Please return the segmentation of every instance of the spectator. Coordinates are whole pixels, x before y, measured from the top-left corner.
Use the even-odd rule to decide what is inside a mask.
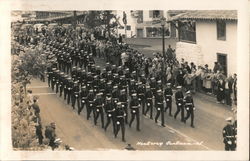
[[[225,82],[221,76],[219,76],[218,88],[217,95],[217,103],[223,103],[223,101],[225,97],[224,93],[225,91]]]

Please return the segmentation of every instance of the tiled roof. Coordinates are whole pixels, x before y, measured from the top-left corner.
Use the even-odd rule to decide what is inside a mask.
[[[233,21],[237,20],[237,11],[235,10],[191,10],[189,11],[185,11],[185,13],[182,13],[177,15],[170,18],[170,21],[179,20],[228,20]]]

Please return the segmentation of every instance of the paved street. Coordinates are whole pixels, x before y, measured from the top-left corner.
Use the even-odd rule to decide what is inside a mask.
[[[214,98],[206,96],[202,94],[198,94],[194,96],[194,101],[196,106],[195,117],[195,129],[191,128],[189,120],[186,124],[180,122],[180,115],[176,120],[173,118],[166,115],[166,127],[162,127],[154,123],[154,121],[144,116],[141,117],[141,132],[137,132],[135,128],[135,122],[130,129],[127,125],[126,128],[126,143],[121,141],[121,133],[119,133],[117,138],[115,139],[112,134],[112,126],[110,126],[106,133],[100,126],[100,119],[97,126],[94,125],[92,117],[88,122],[86,119],[86,108],[79,116],[76,111],[61,98],[57,95],[48,87],[46,81],[45,83],[38,80],[34,79],[29,87],[33,92],[34,95],[39,95],[39,102],[43,127],[51,122],[55,122],[57,127],[56,131],[59,138],[61,138],[65,144],[68,144],[77,150],[122,149],[129,143],[138,150],[223,150],[224,146],[222,142],[222,129],[225,124],[224,119],[233,114],[226,106],[216,104]],[[170,143],[178,143],[182,145],[169,145]],[[173,110],[175,113],[176,107],[173,103]]]

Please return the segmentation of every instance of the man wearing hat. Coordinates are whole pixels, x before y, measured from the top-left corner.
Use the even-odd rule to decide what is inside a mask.
[[[89,73],[88,71],[87,76],[87,89],[90,90],[88,89],[92,88],[92,84],[94,79],[90,71]]]
[[[145,100],[146,102],[147,108],[144,114],[146,116],[147,113],[150,109],[150,119],[153,119],[153,97],[154,97],[152,92],[150,88],[150,86],[146,86]]]
[[[137,98],[137,94],[135,93],[132,94],[132,99],[130,103],[131,115],[132,115],[131,118],[129,125],[130,128],[131,126],[131,125],[133,122],[136,116],[137,125],[136,128],[137,126],[137,131],[140,131],[140,120],[139,115],[140,117],[139,112],[140,114],[139,109],[140,105],[138,100]]]
[[[130,97],[133,93],[137,93],[137,85],[134,79],[133,78],[130,82],[129,89],[129,93]]]
[[[120,91],[119,93],[118,86],[114,86],[113,88],[114,88],[112,92],[112,98],[116,104],[118,102]]]
[[[95,96],[93,90],[91,90],[93,89],[89,90],[89,93],[87,99],[87,120],[89,120],[91,112],[93,111],[94,119],[95,117],[94,106],[94,102]]]
[[[127,94],[125,89],[123,89],[122,88],[121,93],[119,97],[119,103],[120,101],[122,105],[121,105],[124,109],[126,115],[125,118],[125,122],[127,125],[128,121],[128,116],[127,118],[128,112],[128,106],[127,108],[128,104],[128,100],[129,101],[127,97]]]
[[[74,66],[72,69],[71,76],[74,82],[77,78],[76,79],[77,75],[77,68]]]
[[[80,93],[80,91],[79,86],[77,81],[75,81],[74,84],[72,91],[72,106],[74,110],[75,108],[75,103],[77,100],[77,106],[79,110],[80,107],[80,103],[79,99],[80,95],[79,97]]]
[[[112,102],[111,97],[108,97],[106,100],[106,104],[104,106],[105,111],[107,116],[107,120],[104,130],[106,131],[111,121],[112,121],[113,125],[113,131],[114,135],[116,131],[116,127],[115,123],[116,119],[115,111],[116,107],[116,103]]]
[[[57,70],[55,72],[55,77],[54,81],[56,86],[56,93],[58,93],[59,86],[60,72],[61,71]]]
[[[94,120],[94,124],[96,125],[97,123],[98,117],[99,119],[99,113],[101,116],[101,120],[102,128],[104,128],[104,116],[103,109],[104,103],[102,97],[102,93],[98,93],[96,96],[98,97],[96,98],[94,103],[95,107],[95,109],[94,113],[96,113]]]
[[[69,104],[71,99],[72,99],[72,91],[74,84],[73,80],[71,79],[73,78],[69,78],[68,81],[67,88],[68,90],[67,91],[68,97],[67,95],[68,100],[67,98],[67,104]]]
[[[142,83],[143,82],[139,82],[138,85],[139,85],[137,91],[138,98],[139,102],[142,106],[142,114],[144,114],[145,110],[145,91],[146,93],[145,88]]]
[[[153,76],[150,80],[150,84],[149,82],[151,90],[153,93],[155,97],[156,95],[156,91],[157,83],[154,77]]]
[[[184,99],[184,105],[187,112],[187,115],[184,119],[184,123],[186,123],[186,121],[191,115],[191,127],[194,128],[193,122],[194,120],[194,109],[195,111],[192,95],[191,97],[191,92],[189,91],[186,92],[187,95]]]
[[[172,108],[172,97],[173,93],[171,87],[171,83],[167,83],[167,86],[164,92],[164,94],[166,102],[166,107],[164,111],[166,112],[167,109],[169,109],[169,116],[172,116],[172,112],[171,114]]]
[[[80,115],[81,112],[84,107],[85,103],[86,105],[88,93],[87,89],[85,85],[84,84],[81,88],[80,96],[81,102],[81,106],[82,107],[78,108],[78,114]]]
[[[115,138],[116,138],[118,133],[121,127],[122,133],[122,141],[125,142],[125,122],[124,117],[126,117],[126,114],[123,107],[122,108],[122,104],[123,103],[119,102],[117,103],[117,107],[115,111],[116,119],[116,124],[117,126],[115,134]]]
[[[52,67],[50,66],[47,67],[47,71],[48,85],[50,88],[51,84],[50,86],[51,83],[52,76],[53,74]],[[55,69],[55,68],[54,67],[54,69]]]
[[[51,79],[52,77],[51,84],[52,89],[54,92],[54,89],[56,82],[57,73],[56,70],[57,72],[56,68],[52,68],[52,72],[51,77],[52,75]]]
[[[233,127],[232,117],[230,117],[226,119],[227,125],[223,128],[223,132],[222,134],[224,139],[223,141],[225,145],[225,150],[228,151],[235,151],[236,149],[236,131],[234,125]]]
[[[54,122],[50,124],[51,125],[46,126],[45,133],[45,137],[49,139],[49,146],[51,146],[52,150],[55,148],[55,143],[56,135],[55,131],[56,127],[56,125]]]
[[[157,113],[155,119],[156,124],[157,122],[157,120],[160,115],[161,115],[161,124],[164,128],[165,127],[164,118],[164,111],[163,102],[164,100],[163,95],[161,90],[157,90],[157,96],[154,98],[156,98],[155,101],[155,106],[157,110]]]
[[[176,118],[180,111],[181,111],[181,122],[184,122],[184,106],[183,99],[184,97],[182,92],[182,88],[181,86],[177,86],[177,92],[175,94],[175,100],[177,108],[177,110],[174,115],[175,120]]]
[[[62,72],[60,73],[59,84],[59,90],[60,96],[59,94],[60,98],[62,95],[63,90],[64,92],[64,87],[66,84],[66,79],[67,75],[66,75]]]

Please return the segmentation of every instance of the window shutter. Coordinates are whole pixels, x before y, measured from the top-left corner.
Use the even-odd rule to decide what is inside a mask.
[[[149,13],[149,17],[152,18],[153,18],[153,10],[150,10]]]

